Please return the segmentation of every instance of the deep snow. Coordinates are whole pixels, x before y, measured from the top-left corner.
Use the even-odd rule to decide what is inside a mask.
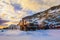
[[[0,40],[60,40],[60,30],[43,30],[33,31],[29,31],[25,32],[27,31],[14,30],[5,30],[1,31],[0,29]]]

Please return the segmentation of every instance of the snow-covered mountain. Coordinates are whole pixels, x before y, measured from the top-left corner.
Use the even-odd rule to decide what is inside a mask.
[[[45,23],[52,24],[50,23],[54,24],[58,23],[57,24],[59,23],[60,25],[59,21],[60,23],[60,5],[56,5],[58,6],[54,6],[42,12],[39,12],[30,16],[28,16],[23,18],[21,18],[30,22],[36,22],[40,24],[43,22]]]

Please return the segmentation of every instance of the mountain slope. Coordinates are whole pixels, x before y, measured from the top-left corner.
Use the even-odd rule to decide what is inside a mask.
[[[37,21],[42,19],[45,18],[43,21],[50,22],[60,22],[59,19],[60,21],[60,5],[56,6],[54,6],[42,12],[39,12],[33,15],[22,18],[29,21],[30,19],[32,23],[32,21]]]

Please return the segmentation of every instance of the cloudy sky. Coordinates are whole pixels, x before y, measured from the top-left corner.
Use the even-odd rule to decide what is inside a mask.
[[[1,21],[7,21],[2,23],[0,21],[0,25],[5,25],[14,24],[18,23],[20,19],[28,15],[33,15],[33,14],[38,12],[43,11],[53,6],[58,5],[60,4],[60,0],[0,0],[0,16],[1,20],[0,18]]]

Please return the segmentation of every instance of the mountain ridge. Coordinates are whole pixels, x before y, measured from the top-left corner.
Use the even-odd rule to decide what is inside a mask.
[[[60,5],[58,5],[56,6],[50,7],[50,8],[44,11],[40,12],[37,13],[29,16],[24,17],[23,19],[28,18],[33,16],[38,15],[42,13],[46,13],[47,11],[47,14],[49,10],[53,10],[58,9],[60,8]]]

